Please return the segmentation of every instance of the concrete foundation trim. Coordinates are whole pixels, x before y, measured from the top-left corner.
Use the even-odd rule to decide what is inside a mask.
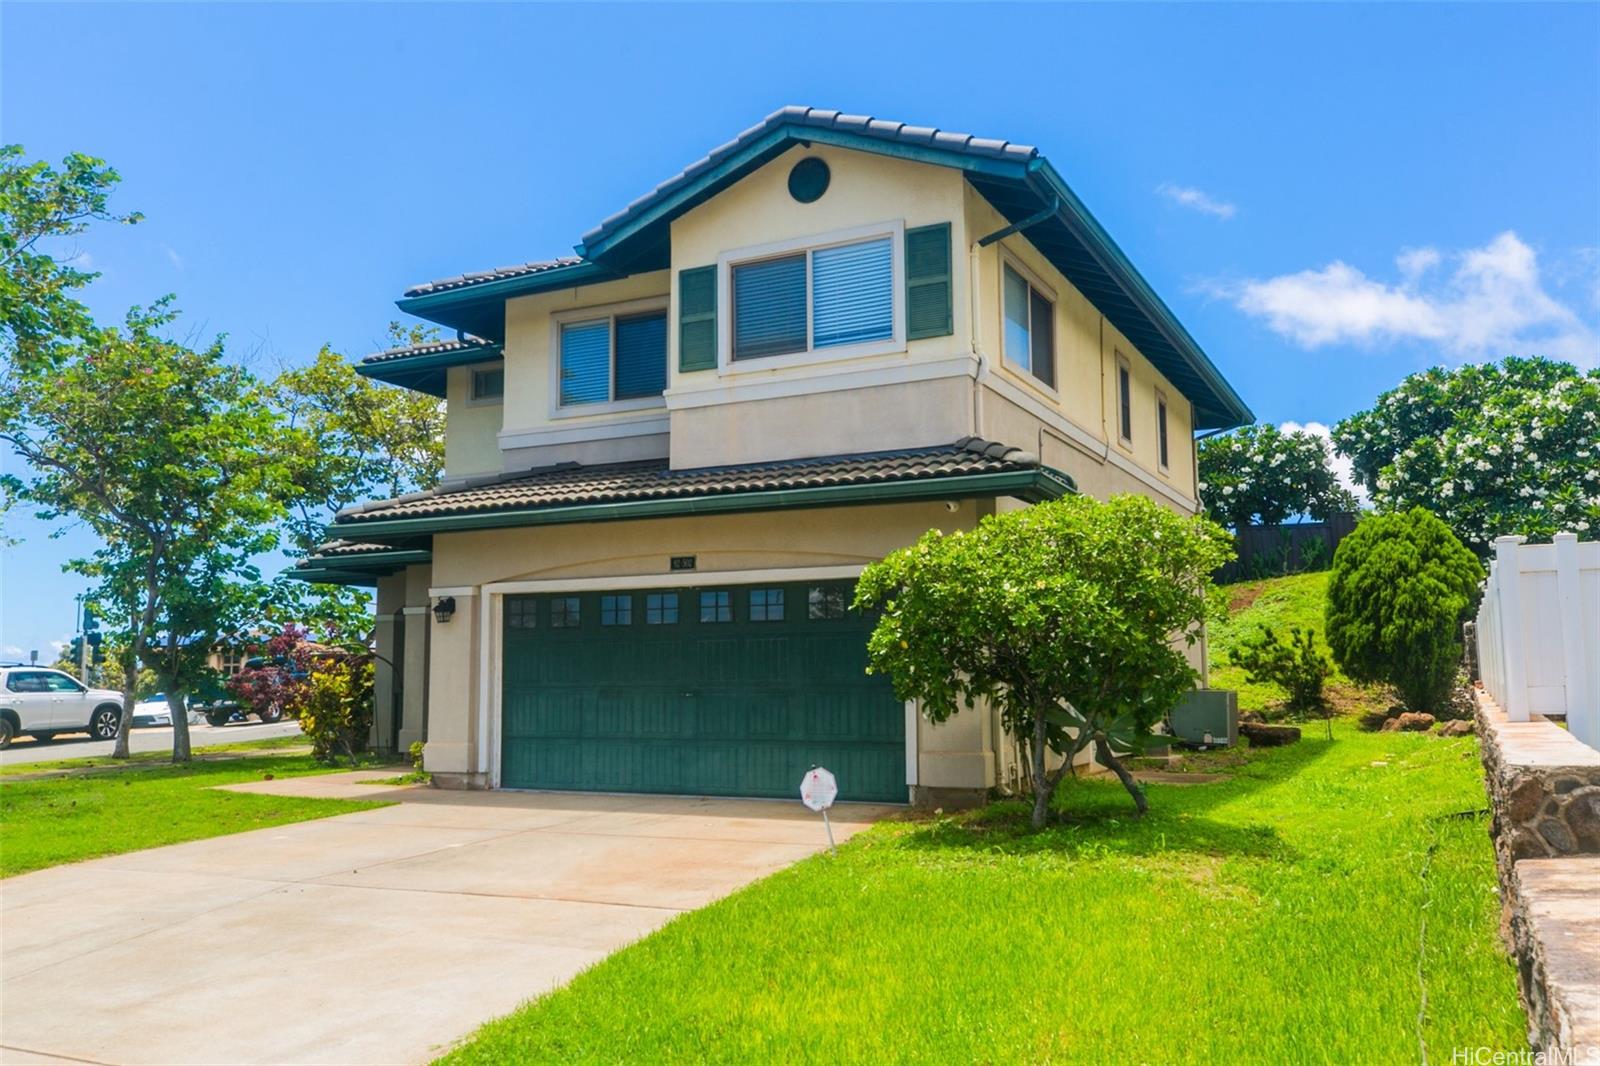
[[[912,806],[923,809],[964,810],[975,809],[986,805],[988,801],[987,791],[982,789],[915,785],[910,788]]]

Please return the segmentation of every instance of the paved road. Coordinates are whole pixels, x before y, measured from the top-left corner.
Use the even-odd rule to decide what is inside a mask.
[[[551,988],[674,917],[827,847],[820,821],[797,802],[382,788],[348,782],[387,774],[369,771],[230,786],[248,792],[399,799],[393,806],[46,869],[0,882],[0,921],[6,936],[0,959],[0,1064],[45,1063],[423,1063],[486,1021]],[[832,808],[835,835],[847,837],[893,809],[846,803]],[[308,1007],[306,989],[337,988]]]
[[[0,752],[0,765],[12,765],[72,758],[110,756],[115,741],[96,741],[83,734],[72,734],[41,742],[24,737],[16,739],[10,748]],[[215,728],[204,723],[190,726],[192,746],[199,746],[297,735],[301,732],[298,723],[288,721],[265,726],[252,719],[247,723],[235,723]],[[171,727],[134,728],[130,738],[130,748],[132,752],[170,751],[172,743]]]

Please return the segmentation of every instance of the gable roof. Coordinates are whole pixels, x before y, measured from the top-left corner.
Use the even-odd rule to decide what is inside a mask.
[[[822,109],[791,106],[779,110],[690,165],[583,235],[576,260],[551,260],[539,269],[507,268],[420,287],[398,302],[402,311],[503,341],[503,301],[509,297],[588,284],[670,266],[670,222],[796,145],[826,144],[962,170],[968,182],[1012,225],[1026,224],[1026,236],[1196,407],[1195,429],[1229,428],[1255,420],[1252,413],[1199,346],[1047,160],[1032,146]]]

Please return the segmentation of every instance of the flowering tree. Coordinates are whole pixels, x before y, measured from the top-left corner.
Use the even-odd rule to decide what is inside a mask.
[[[1258,424],[1201,440],[1198,451],[1200,489],[1211,518],[1236,530],[1251,524],[1273,525],[1299,515],[1323,521],[1332,513],[1357,510],[1356,500],[1338,482],[1331,465],[1331,455],[1326,441],[1321,436],[1302,430],[1285,433],[1271,424]]]
[[[1341,421],[1332,432],[1339,451],[1352,459],[1354,471],[1381,510],[1396,511],[1424,505],[1447,523],[1461,540],[1483,557],[1494,537],[1514,533],[1541,540],[1562,529],[1591,534],[1600,529],[1600,369],[1581,372],[1572,365],[1541,358],[1511,358],[1495,363],[1432,369],[1408,376],[1398,387],[1380,396],[1373,408]]]

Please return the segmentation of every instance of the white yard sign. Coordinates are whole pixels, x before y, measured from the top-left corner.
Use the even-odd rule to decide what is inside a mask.
[[[808,809],[822,813],[831,852],[836,853],[835,847],[827,812],[837,798],[838,788],[836,779],[830,771],[821,767],[814,767],[807,771],[800,785],[800,795],[803,803]]]
[[[807,772],[801,784],[800,791],[802,802],[813,811],[823,812],[833,804],[837,797],[838,792],[837,781],[833,774],[825,768],[815,767]]]

